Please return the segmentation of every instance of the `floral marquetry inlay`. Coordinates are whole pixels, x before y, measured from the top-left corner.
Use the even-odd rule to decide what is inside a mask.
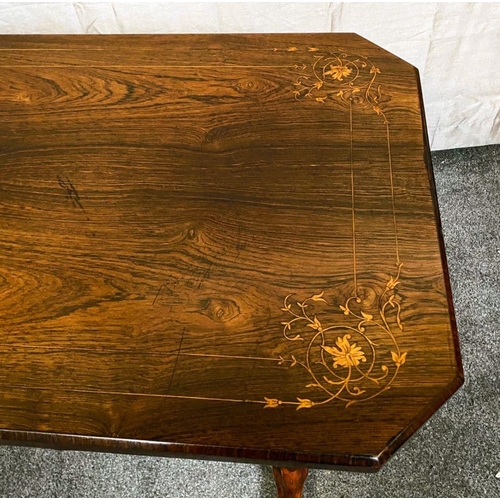
[[[297,402],[284,402],[274,398],[265,398],[267,407],[277,407],[283,404],[295,404],[298,410],[324,404],[336,399],[345,402],[347,407],[357,402],[371,399],[388,390],[396,377],[401,366],[406,362],[407,352],[402,352],[396,337],[395,330],[404,331],[400,316],[401,306],[396,294],[402,264],[399,264],[397,276],[389,278],[382,292],[378,296],[376,312],[368,313],[362,309],[362,299],[353,295],[343,304],[338,306],[340,314],[348,317],[344,320],[331,324],[323,324],[320,313],[320,305],[328,303],[324,298],[324,292],[312,296],[301,302],[292,302],[289,294],[284,300],[282,311],[289,315],[289,319],[282,322],[284,336],[288,341],[306,342],[302,357],[292,356],[289,360],[291,369],[296,366],[307,371],[312,381],[305,388],[317,390],[319,396],[314,399],[297,398]]]
[[[294,84],[295,88],[293,92],[296,99],[309,98],[321,103],[325,103],[329,100],[339,101],[345,104],[355,104],[369,106],[387,123],[387,118],[380,106],[381,92],[381,85],[377,84],[376,79],[381,70],[366,57],[339,50],[334,52],[323,52],[314,47],[310,47],[306,50],[311,54],[313,62],[301,62],[293,67],[300,73]]]
[[[297,409],[310,408],[337,400],[344,401],[347,407],[359,401],[369,400],[388,390],[407,358],[407,352],[403,352],[398,343],[396,331],[403,331],[401,316],[401,304],[395,291],[400,282],[402,264],[400,260],[389,122],[380,104],[382,89],[376,80],[382,70],[366,57],[343,50],[323,51],[315,47],[302,48],[290,47],[288,52],[308,54],[308,62],[300,61],[292,67],[299,73],[294,83],[293,95],[298,102],[310,99],[323,104],[334,101],[345,105],[350,138],[349,153],[350,159],[351,221],[352,239],[353,293],[344,303],[338,305],[339,314],[346,316],[345,320],[327,324],[323,321],[321,307],[326,301],[323,292],[311,296],[305,300],[293,302],[290,295],[285,297],[282,311],[289,315],[288,320],[282,322],[284,338],[291,342],[305,342],[302,358],[294,354],[288,359],[283,358],[280,364],[287,361],[292,369],[301,368],[307,372],[311,379],[305,388],[317,391],[318,396],[311,399],[297,397],[297,401],[282,401],[276,398],[265,398],[267,408],[277,407],[284,404],[295,405]],[[387,140],[387,176],[390,195],[390,209],[387,214],[394,230],[394,252],[397,271],[377,293],[377,310],[366,310],[362,300],[358,295],[357,250],[356,179],[353,144],[356,138],[353,126],[353,111],[358,107],[371,109],[382,118]]]

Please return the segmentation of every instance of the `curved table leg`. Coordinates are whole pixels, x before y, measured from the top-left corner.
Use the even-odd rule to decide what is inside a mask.
[[[278,492],[278,498],[301,498],[304,483],[309,471],[307,468],[295,469],[289,469],[281,467],[273,467],[273,472]]]

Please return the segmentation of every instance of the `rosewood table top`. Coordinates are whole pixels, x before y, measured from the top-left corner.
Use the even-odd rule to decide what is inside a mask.
[[[291,34],[279,35],[57,36],[0,36],[0,442],[71,448],[252,461],[287,466],[376,470],[460,386],[463,377],[416,68],[354,34]]]

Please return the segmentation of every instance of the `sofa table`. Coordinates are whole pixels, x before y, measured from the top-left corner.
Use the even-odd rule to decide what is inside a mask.
[[[279,35],[0,36],[0,443],[251,462],[273,465],[280,496],[298,496],[309,467],[375,471],[460,387],[463,377],[417,71],[414,67],[355,34],[291,34]]]

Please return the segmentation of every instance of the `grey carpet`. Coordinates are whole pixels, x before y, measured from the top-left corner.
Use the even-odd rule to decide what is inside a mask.
[[[466,381],[462,389],[413,436],[378,474],[360,474],[330,471],[311,471],[303,494],[309,497],[500,497],[500,478],[494,477],[500,470],[500,350],[499,333],[500,311],[500,145],[458,150],[435,152],[433,158],[465,371]],[[127,456],[95,453],[0,447],[0,496],[115,497],[270,497],[276,495],[270,468],[252,465]]]

